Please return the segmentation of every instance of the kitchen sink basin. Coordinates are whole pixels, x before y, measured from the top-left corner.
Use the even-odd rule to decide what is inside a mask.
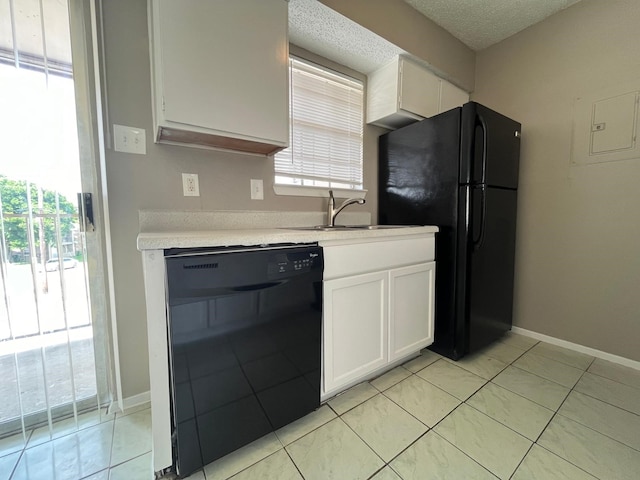
[[[363,226],[358,226],[346,227],[348,228],[361,229],[368,230],[389,229],[403,228],[407,228],[414,227],[414,225],[361,225]]]
[[[325,225],[318,225],[314,226],[294,227],[286,228],[292,230],[300,230],[323,231],[346,231],[369,230],[389,229],[400,228],[405,228],[412,227],[409,225],[337,225],[333,226]]]

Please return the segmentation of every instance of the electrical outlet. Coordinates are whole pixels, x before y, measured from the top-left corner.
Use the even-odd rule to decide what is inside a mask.
[[[146,154],[146,133],[144,129],[114,124],[113,126],[114,144],[114,150],[117,151],[136,154]]]
[[[258,200],[263,200],[264,198],[263,183],[263,179],[250,179],[251,195],[251,199]]]
[[[199,188],[198,175],[194,174],[182,173],[183,195],[186,196],[199,196]]]

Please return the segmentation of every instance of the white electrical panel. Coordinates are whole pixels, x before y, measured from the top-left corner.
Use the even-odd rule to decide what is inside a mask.
[[[593,104],[590,153],[592,155],[612,153],[632,149],[635,141],[635,121],[637,117],[637,102],[638,92],[632,92],[598,101]]]
[[[640,158],[640,145],[638,141],[640,134],[639,112],[640,108],[640,85],[628,85],[621,87],[617,87],[576,99],[575,107],[572,164],[587,164]]]

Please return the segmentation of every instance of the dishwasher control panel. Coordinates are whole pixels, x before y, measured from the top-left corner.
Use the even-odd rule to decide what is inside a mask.
[[[293,273],[301,273],[310,271],[315,268],[322,268],[322,258],[318,247],[313,249],[304,249],[300,252],[294,251],[272,253],[268,266],[268,272],[270,277],[274,277],[287,276]]]

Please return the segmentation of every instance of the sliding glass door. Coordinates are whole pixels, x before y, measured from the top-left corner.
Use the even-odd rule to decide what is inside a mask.
[[[35,428],[53,433],[57,423],[65,419],[67,425],[79,425],[90,416],[100,419],[100,408],[111,402],[112,364],[109,346],[102,239],[98,221],[98,229],[85,221],[85,202],[79,202],[78,192],[97,190],[92,103],[89,49],[85,48],[85,9],[81,2],[72,1],[71,9],[66,0],[0,0],[0,222],[0,398],[0,437],[21,436],[26,440]],[[73,49],[70,32],[73,24],[77,30]]]

